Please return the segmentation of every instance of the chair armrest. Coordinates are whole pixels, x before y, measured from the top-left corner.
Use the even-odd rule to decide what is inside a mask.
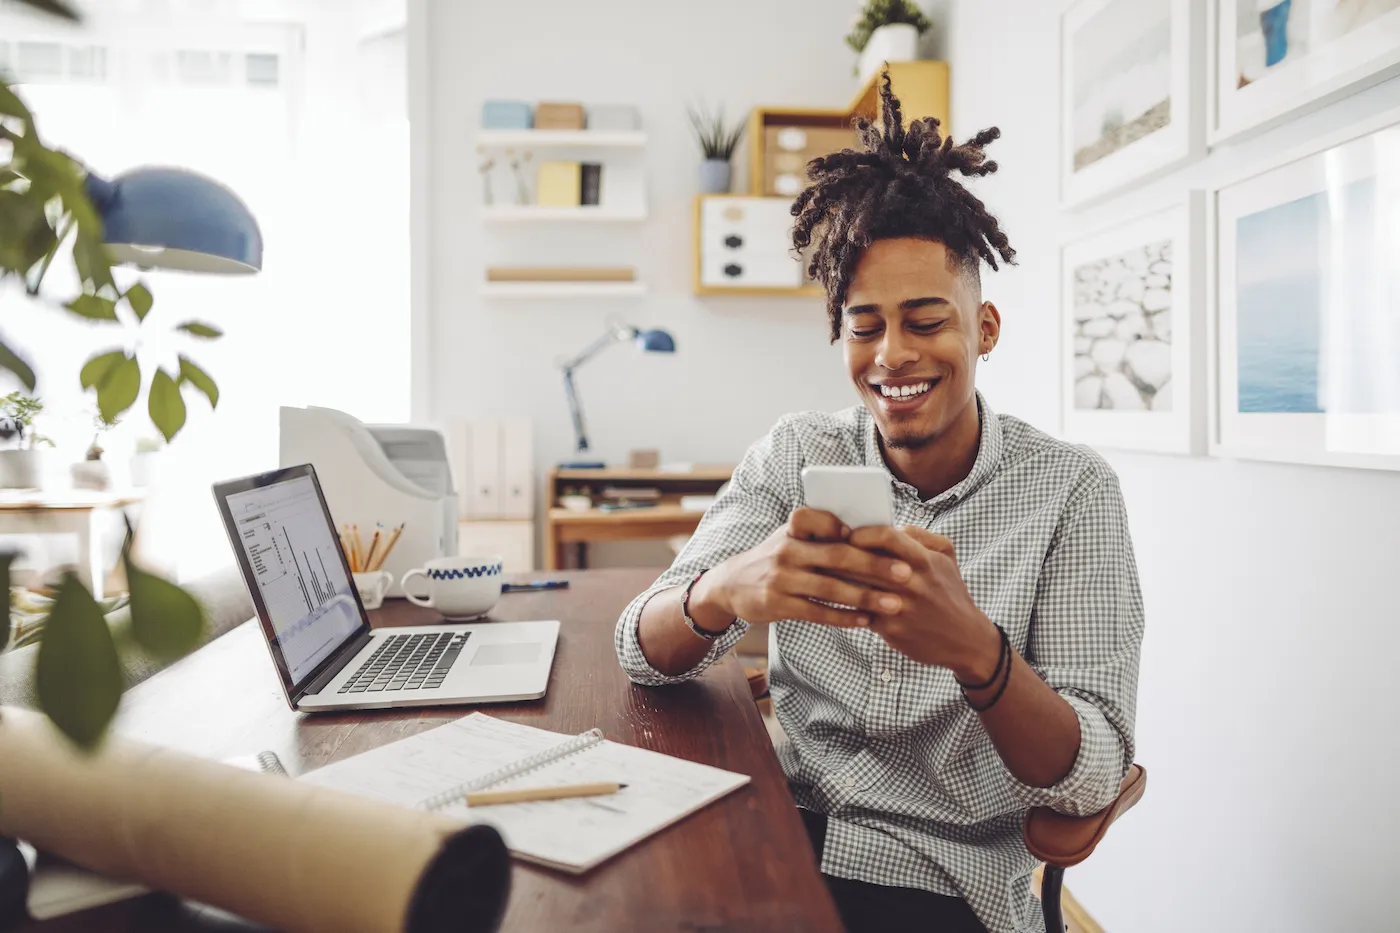
[[[1089,857],[1114,821],[1138,802],[1145,792],[1146,772],[1142,765],[1132,764],[1121,784],[1118,796],[1107,808],[1090,816],[1078,817],[1064,815],[1044,806],[1028,810],[1023,826],[1023,835],[1027,849],[1038,859],[1050,865],[1065,868],[1078,864]]]

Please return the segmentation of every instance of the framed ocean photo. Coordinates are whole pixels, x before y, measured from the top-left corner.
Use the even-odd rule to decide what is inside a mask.
[[[1062,425],[1067,439],[1101,447],[1185,454],[1204,453],[1206,417],[1204,314],[1205,296],[1205,194],[1193,191],[1182,204],[1110,226],[1090,236],[1068,243],[1062,249],[1061,296]]]
[[[1216,192],[1215,229],[1218,244],[1215,339],[1218,369],[1211,448],[1224,455],[1324,465],[1400,469],[1400,110],[1322,142],[1309,151]]]
[[[1205,61],[1205,0],[1076,0],[1065,7],[1061,17],[1061,201],[1067,206],[1078,206],[1141,179],[1155,175],[1203,154],[1204,127],[1202,100]]]
[[[1214,56],[1211,78],[1208,139],[1211,145],[1241,133],[1258,131],[1400,73],[1400,0],[1216,0],[1211,21]]]

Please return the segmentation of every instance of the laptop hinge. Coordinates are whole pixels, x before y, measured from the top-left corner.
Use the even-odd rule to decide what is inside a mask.
[[[294,705],[300,702],[303,697],[317,694],[322,690],[352,661],[356,658],[372,638],[373,630],[362,633],[341,649],[326,668],[295,695]]]

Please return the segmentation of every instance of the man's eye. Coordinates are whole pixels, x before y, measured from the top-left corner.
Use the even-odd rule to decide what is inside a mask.
[[[852,329],[850,333],[852,337],[860,339],[871,337],[876,335],[880,332],[877,330],[860,330]]]
[[[934,332],[943,325],[944,321],[929,322],[913,323],[909,325],[910,329],[916,332],[925,334]]]

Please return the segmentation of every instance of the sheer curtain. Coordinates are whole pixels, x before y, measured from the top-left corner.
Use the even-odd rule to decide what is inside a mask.
[[[404,421],[409,413],[408,139],[404,45],[404,0],[267,0],[121,0],[86,4],[88,20],[76,29],[36,18],[0,1],[0,67],[20,82],[44,138],[108,177],[144,163],[184,166],[218,179],[244,199],[260,223],[265,240],[264,271],[257,276],[225,278],[154,272],[143,274],[157,300],[141,331],[86,325],[57,310],[35,313],[14,293],[0,294],[0,329],[33,357],[50,414],[48,428],[76,459],[92,436],[91,402],[78,390],[77,371],[89,355],[116,345],[137,346],[145,377],[186,351],[218,381],[222,398],[213,413],[201,395],[187,389],[188,425],[161,457],[142,523],[142,550],[156,563],[186,579],[232,560],[208,490],[212,481],[276,466],[278,406],[315,404],[339,408],[367,421]],[[124,461],[138,436],[155,434],[143,410],[134,410],[102,440],[110,460]],[[174,338],[169,328],[188,319],[207,321],[225,331],[219,342]],[[60,277],[51,283],[56,296],[67,286]]]

